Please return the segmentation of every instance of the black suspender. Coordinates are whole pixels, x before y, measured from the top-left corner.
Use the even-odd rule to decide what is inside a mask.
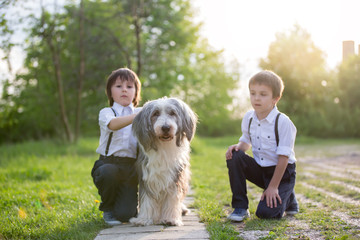
[[[278,120],[281,114],[282,113],[278,113],[278,114],[275,121],[275,134],[277,146],[279,145],[279,141],[278,126]]]
[[[282,113],[278,113],[275,120],[275,136],[277,145],[278,147],[279,141],[278,126],[278,121],[281,114]],[[252,117],[249,119],[248,132],[250,138],[250,142],[251,141],[250,128],[253,118]]]
[[[113,134],[113,133],[112,131],[109,135],[109,138],[108,139],[106,148],[105,152],[105,156],[107,156],[109,149],[109,148]],[[111,108],[114,113],[114,114],[116,118],[116,113],[114,109],[112,108]]]
[[[252,141],[251,138],[250,132],[250,128],[253,118],[251,117],[249,121],[248,130],[249,137],[250,139],[250,143]]]

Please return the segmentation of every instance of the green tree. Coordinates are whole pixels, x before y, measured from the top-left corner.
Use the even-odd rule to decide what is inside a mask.
[[[9,9],[15,5],[17,1],[4,0],[0,2],[0,53],[4,55],[4,57],[0,60],[2,60],[7,63],[8,70],[11,74],[12,70],[12,65],[10,61],[10,53],[15,44],[11,41],[11,36],[13,35],[14,31],[14,30],[9,22],[9,20],[7,17],[7,13]],[[2,80],[1,78],[0,81]]]
[[[69,4],[54,14],[44,9],[41,17],[32,16],[29,26],[30,33],[26,46],[25,73],[18,75],[15,81],[9,81],[5,84],[3,98],[9,111],[4,121],[10,139],[64,136],[69,139],[77,125],[77,119],[82,119],[80,127],[87,134],[92,134],[98,131],[97,124],[98,111],[106,105],[107,99],[104,92],[106,77],[115,69],[126,66],[138,72],[143,85],[142,97],[144,102],[151,99],[173,95],[183,98],[198,112],[201,122],[199,132],[207,134],[221,133],[223,127],[219,121],[231,115],[228,106],[232,104],[232,99],[229,93],[235,86],[239,74],[235,71],[229,71],[221,59],[221,53],[211,49],[206,41],[202,41],[199,35],[200,24],[193,24],[193,11],[189,0],[136,1],[124,0],[96,1],[82,0],[81,5]],[[68,128],[64,122],[64,115],[68,120]],[[61,85],[64,99],[61,99]],[[0,128],[1,133],[6,128]],[[15,88],[15,93],[10,90]],[[81,85],[79,79],[83,79]]]
[[[360,55],[354,55],[345,60],[340,64],[339,68],[338,79],[339,83],[338,84],[340,92],[339,97],[340,106],[342,107],[342,111],[340,115],[342,119],[341,125],[345,131],[347,136],[360,137],[360,128],[359,124],[360,114],[360,108],[359,104],[360,99],[360,95],[358,90],[360,89]]]
[[[270,44],[267,58],[261,60],[260,64],[260,68],[272,70],[282,77],[285,87],[284,93],[282,98],[278,104],[279,110],[289,115],[297,127],[300,135],[320,136],[324,136],[329,133],[335,123],[328,120],[329,113],[328,110],[336,107],[334,101],[336,89],[336,85],[334,78],[330,78],[333,73],[326,71],[325,58],[325,54],[314,44],[309,33],[298,25],[294,25],[289,31],[278,33],[276,35],[276,40]]]
[[[178,75],[177,87],[173,89],[173,94],[180,97],[193,106],[199,117],[199,121],[198,132],[203,135],[214,136],[220,136],[226,134],[240,133],[239,125],[239,119],[233,117],[233,113],[232,109],[236,107],[233,101],[235,97],[233,92],[236,88],[236,84],[239,80],[240,76],[238,63],[236,62],[232,65],[225,66],[225,60],[221,58],[222,51],[215,51],[207,44],[207,40],[203,40],[197,42],[189,52],[183,52],[187,54],[184,58],[186,61],[181,70],[181,75]]]

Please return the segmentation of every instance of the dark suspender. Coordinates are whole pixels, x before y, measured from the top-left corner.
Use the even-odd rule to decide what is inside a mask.
[[[250,128],[253,118],[251,117],[249,121],[248,130],[249,137],[250,139],[250,143],[252,141],[251,138],[250,132]]]
[[[277,145],[278,147],[279,141],[278,126],[278,120],[281,114],[282,113],[278,113],[275,120],[275,136]],[[250,139],[251,142],[250,128],[253,118],[250,118],[249,121],[248,130],[248,132]]]
[[[278,126],[278,120],[281,114],[282,113],[278,113],[278,114],[275,121],[275,134],[277,146],[279,145],[279,141]]]
[[[105,156],[107,156],[109,149],[109,148],[113,134],[113,133],[112,131],[109,135],[109,138],[108,139],[106,148],[105,152]],[[114,114],[116,118],[116,113],[114,109],[112,108],[111,108],[114,113]]]

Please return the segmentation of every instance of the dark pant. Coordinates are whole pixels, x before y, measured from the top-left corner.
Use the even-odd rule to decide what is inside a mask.
[[[227,164],[231,189],[233,194],[232,201],[232,208],[239,208],[248,209],[248,204],[246,180],[248,180],[263,189],[267,188],[271,180],[275,170],[275,166],[267,167],[262,167],[256,163],[254,159],[242,151],[233,151],[233,155],[232,159],[227,160]],[[277,202],[277,207],[269,208],[266,204],[266,199],[259,202],[256,213],[259,218],[281,218],[287,207],[295,197],[294,190],[296,174],[296,164],[288,164],[278,188],[279,194],[282,201],[282,205]]]
[[[138,179],[135,167],[135,163],[136,159],[123,157],[115,157],[113,156],[105,157],[100,154],[100,158],[95,163],[91,173],[94,183],[96,186],[102,202],[100,203],[99,210],[106,212],[112,212],[113,214],[118,220],[126,222],[137,214],[138,194]]]

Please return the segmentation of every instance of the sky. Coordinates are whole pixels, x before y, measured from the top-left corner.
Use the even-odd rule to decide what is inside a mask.
[[[299,24],[303,28],[309,32],[315,45],[327,55],[326,61],[329,68],[334,68],[342,61],[342,42],[346,40],[353,40],[355,43],[355,53],[357,54],[360,41],[360,0],[193,0],[197,15],[196,20],[204,22],[201,35],[208,38],[210,45],[217,49],[224,49],[226,58],[230,58],[234,57],[238,60],[242,67],[240,72],[244,78],[248,78],[259,70],[258,65],[259,59],[266,57],[270,43],[274,41],[276,33],[290,30],[295,24]]]

